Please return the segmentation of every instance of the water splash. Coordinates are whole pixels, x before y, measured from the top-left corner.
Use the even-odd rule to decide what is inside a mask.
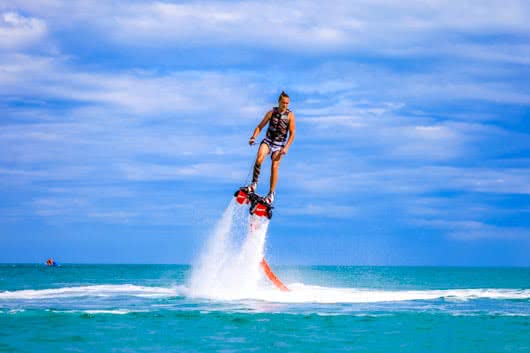
[[[263,279],[263,275],[260,269],[260,262],[264,255],[264,248],[269,220],[262,217],[248,215],[248,207],[238,205],[233,199],[224,212],[212,235],[194,267],[189,284],[190,292],[193,296],[220,299],[254,298]]]

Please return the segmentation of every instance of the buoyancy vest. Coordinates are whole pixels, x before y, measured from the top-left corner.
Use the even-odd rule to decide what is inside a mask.
[[[287,135],[289,124],[289,116],[290,110],[288,109],[282,113],[279,111],[278,107],[274,107],[272,111],[272,115],[270,119],[266,137],[273,142],[284,143],[287,139]]]

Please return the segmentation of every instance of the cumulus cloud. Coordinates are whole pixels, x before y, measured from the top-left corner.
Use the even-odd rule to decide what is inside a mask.
[[[496,104],[527,106],[530,102],[524,71],[530,47],[519,38],[529,32],[529,6],[521,1],[448,3],[442,1],[426,2],[373,1],[320,3],[296,2],[104,2],[95,7],[92,1],[49,1],[31,2],[15,0],[0,6],[0,47],[5,51],[0,58],[0,98],[5,112],[0,137],[0,179],[7,185],[30,189],[38,182],[75,183],[105,182],[128,185],[157,183],[238,184],[256,151],[245,147],[246,138],[277,95],[278,88],[287,86],[298,121],[299,134],[282,167],[281,185],[314,199],[312,203],[286,205],[287,214],[345,219],[392,201],[441,220],[447,204],[429,203],[423,207],[411,201],[431,193],[451,192],[525,196],[530,194],[530,172],[523,161],[513,162],[504,156],[528,153],[529,135],[519,129],[518,117],[489,110]],[[59,197],[56,191],[46,191],[32,206],[42,217],[78,212],[95,219],[127,221],[146,211],[155,214],[157,203],[162,214],[174,216],[171,199],[156,203],[152,194],[144,198],[152,203],[150,211],[139,207],[109,208],[90,197],[78,189]],[[31,55],[23,51],[47,36],[62,44],[63,54]],[[83,43],[72,44],[70,37],[80,34],[106,46],[103,60]],[[362,207],[334,205],[330,192],[366,201]],[[191,48],[211,57],[206,64],[191,60],[182,66],[181,55]],[[129,62],[126,56],[137,52],[163,58],[161,67],[146,59]],[[232,59],[221,62],[209,49],[221,46]],[[471,223],[469,235],[494,231]],[[465,102],[479,102],[484,110],[470,113]],[[240,66],[242,52],[258,59]],[[386,202],[370,200],[367,194],[377,195]],[[443,108],[447,103],[456,105],[451,112]],[[491,33],[507,40],[491,40]],[[116,58],[120,66],[108,64]],[[478,167],[477,160],[489,163]],[[108,194],[113,201],[121,196]],[[453,229],[454,235],[466,228]],[[503,165],[491,161],[502,159]]]
[[[409,2],[405,4],[397,1],[383,2],[363,1],[352,4],[346,1],[334,1],[324,4],[301,2],[282,3],[240,2],[219,3],[215,2],[189,3],[176,4],[160,2],[145,4],[136,4],[122,8],[116,20],[118,26],[114,34],[122,41],[170,40],[190,45],[205,44],[231,43],[266,46],[288,51],[301,50],[310,52],[367,50],[401,54],[411,54],[411,47],[417,54],[428,51],[420,43],[429,38],[436,41],[440,32],[469,33],[492,30],[496,31],[523,32],[529,29],[527,20],[530,8],[519,0],[501,4],[494,1],[486,3],[458,3],[432,2],[427,5],[423,2]],[[437,40],[441,46],[445,46],[444,41]]]
[[[19,49],[24,48],[36,43],[36,42],[47,35],[47,24],[41,19],[23,16],[16,12],[4,12],[0,14],[0,49]]]
[[[490,0],[485,2],[469,1],[463,3],[439,1],[426,3],[422,1],[359,1],[354,4],[348,1],[340,0],[323,3],[302,1],[288,2],[277,2],[239,1],[223,2],[207,1],[198,3],[161,1],[124,3],[118,2],[107,2],[94,8],[89,1],[42,1],[38,3],[15,0],[9,8],[16,8],[52,20],[58,29],[69,30],[81,23],[99,31],[103,40],[110,38],[118,45],[122,44],[135,47],[164,48],[169,46],[186,47],[227,45],[276,49],[287,52],[320,53],[377,53],[390,56],[445,55],[476,58],[481,53],[494,60],[513,61],[513,56],[503,54],[512,52],[518,47],[505,42],[505,50],[493,52],[486,50],[490,44],[478,45],[467,38],[482,33],[505,33],[509,35],[524,35],[529,29],[530,6],[524,2],[513,0],[501,2]]]
[[[51,100],[56,99],[69,100],[75,102],[110,106],[132,114],[161,114],[175,112],[186,112],[191,113],[227,110],[230,102],[236,96],[248,103],[230,113],[241,116],[256,113],[256,108],[251,97],[256,96],[254,91],[250,89],[241,90],[241,87],[248,85],[249,78],[244,74],[226,73],[203,71],[186,71],[160,75],[148,72],[137,71],[108,74],[83,72],[74,70],[61,58],[53,57],[41,57],[15,54],[4,58],[0,63],[0,80],[3,84],[0,91],[5,96],[17,97],[22,100],[35,98]]]

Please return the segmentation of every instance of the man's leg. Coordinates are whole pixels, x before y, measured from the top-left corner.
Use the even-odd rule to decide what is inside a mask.
[[[259,148],[258,150],[256,159],[253,170],[253,175],[252,184],[256,183],[257,184],[259,178],[261,167],[261,165],[265,157],[269,152],[269,147],[266,143],[262,143]]]
[[[270,187],[269,194],[273,194],[275,192],[278,176],[279,167],[282,155],[280,151],[277,151],[272,154],[271,172],[270,185]]]

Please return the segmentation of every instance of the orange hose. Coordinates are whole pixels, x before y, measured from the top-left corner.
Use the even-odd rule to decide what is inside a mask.
[[[282,291],[290,291],[276,276],[272,271],[269,266],[265,259],[266,258],[263,258],[260,263],[265,273],[268,278],[276,287]]]

